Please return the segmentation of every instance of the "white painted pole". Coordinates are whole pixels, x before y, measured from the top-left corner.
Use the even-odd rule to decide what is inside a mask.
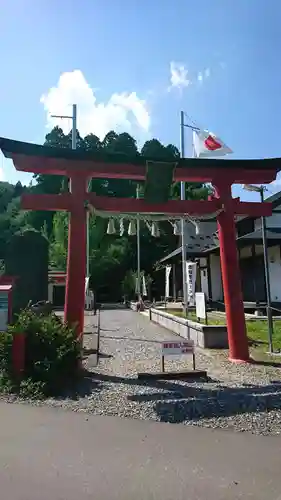
[[[185,237],[185,221],[182,217],[181,222],[181,235],[182,257],[182,272],[183,294],[183,311],[186,316],[187,314],[188,307],[187,286],[186,258]],[[185,158],[185,151],[184,128],[184,113],[185,112],[181,111],[180,116],[180,150],[181,158]],[[181,200],[185,200],[185,182],[181,181]]]
[[[140,276],[141,272],[140,265],[140,220],[138,216],[137,221],[137,291],[138,299],[140,302],[141,296],[141,287]],[[136,196],[137,199],[139,199],[140,189],[139,185],[137,185]]]
[[[76,149],[77,143],[77,105],[75,104],[73,104],[72,123],[72,149]]]

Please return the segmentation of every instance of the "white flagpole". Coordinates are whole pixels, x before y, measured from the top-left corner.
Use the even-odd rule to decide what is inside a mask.
[[[140,257],[140,220],[138,216],[137,219],[137,289],[138,301],[142,300],[141,299],[141,276]],[[136,198],[139,199],[140,195],[140,187],[138,183],[136,190]]]
[[[182,271],[183,293],[183,311],[186,316],[187,314],[188,307],[187,288],[187,282],[186,261],[185,234],[185,221],[182,217],[181,222],[181,235],[182,257]],[[184,128],[184,113],[185,112],[181,111],[180,116],[180,152],[181,158],[184,158],[185,154]],[[185,200],[185,183],[183,180],[181,183],[181,200]]]
[[[195,146],[194,143],[194,130],[192,130],[192,158],[195,158],[196,156]]]

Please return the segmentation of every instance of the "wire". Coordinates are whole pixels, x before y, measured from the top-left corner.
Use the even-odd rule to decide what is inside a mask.
[[[184,115],[189,121],[190,122],[194,125],[194,128],[200,129],[200,126],[199,128],[197,122],[196,122],[192,119],[190,115],[189,115],[185,112],[184,111]]]

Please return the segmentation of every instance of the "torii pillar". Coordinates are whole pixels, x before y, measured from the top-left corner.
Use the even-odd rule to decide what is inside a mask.
[[[220,246],[220,253],[221,271],[223,287],[229,347],[229,357],[231,361],[240,362],[246,362],[249,358],[249,351],[242,292],[241,275],[239,260],[236,242],[236,231],[234,215],[233,200],[231,194],[231,184],[222,179],[220,180],[215,180],[216,197],[220,199],[225,209],[218,215],[217,220],[218,234]]]
[[[69,216],[68,248],[67,261],[67,274],[65,300],[64,317],[68,323],[76,325],[78,336],[82,335],[83,331],[84,323],[85,293],[86,265],[86,232],[87,228],[86,219],[86,209],[84,205],[84,201],[86,189],[87,179],[84,175],[71,175],[71,208]]]
[[[82,172],[66,172],[70,180],[71,192],[54,195],[22,194],[22,205],[24,209],[30,210],[69,211],[67,271],[64,314],[64,321],[76,328],[77,336],[80,340],[83,333],[84,321],[85,293],[86,263],[86,250],[87,210],[85,203],[87,196],[86,187],[88,182],[89,174]]]

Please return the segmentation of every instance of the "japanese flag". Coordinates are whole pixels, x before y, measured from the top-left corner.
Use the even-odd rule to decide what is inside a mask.
[[[228,154],[232,153],[232,150],[219,138],[214,134],[206,130],[198,130],[200,131],[193,130],[193,138],[194,156],[200,158],[209,157],[224,156]]]

